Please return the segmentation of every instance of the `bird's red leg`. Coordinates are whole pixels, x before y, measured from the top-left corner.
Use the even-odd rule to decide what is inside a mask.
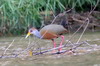
[[[55,43],[54,39],[52,39],[53,43],[53,47],[56,48],[56,41]],[[55,51],[56,50],[51,51],[54,53]]]
[[[61,37],[62,39],[59,47],[61,47],[64,41],[64,36],[62,34]],[[59,48],[58,51],[60,52],[62,49],[63,48]]]

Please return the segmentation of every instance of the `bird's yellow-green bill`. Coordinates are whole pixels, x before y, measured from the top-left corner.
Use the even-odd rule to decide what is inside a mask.
[[[27,38],[31,33],[29,31],[25,38]]]

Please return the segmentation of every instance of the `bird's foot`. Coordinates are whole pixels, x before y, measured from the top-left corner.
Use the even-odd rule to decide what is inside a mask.
[[[55,54],[61,54],[62,52],[61,53],[62,49],[63,48],[59,48],[57,53]]]
[[[63,52],[59,52],[59,51],[55,54],[61,54]]]
[[[71,48],[67,53],[69,55],[76,53],[75,52],[75,50],[74,52]]]
[[[51,53],[54,55],[55,54],[61,54],[63,52],[61,52],[57,51],[59,52],[55,52]]]
[[[59,47],[58,52],[62,51],[62,48],[60,48]]]

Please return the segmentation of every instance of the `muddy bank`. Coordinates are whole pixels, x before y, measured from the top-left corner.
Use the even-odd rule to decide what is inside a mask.
[[[82,31],[86,26],[87,21],[85,21],[88,16],[89,20],[89,24],[87,28],[87,30],[92,31],[100,31],[100,12],[98,11],[93,11],[92,14],[89,15],[89,12],[86,12],[82,13],[84,12],[80,13],[61,13],[56,16],[56,18],[53,18],[53,16],[51,12],[51,16],[45,17],[44,20],[45,22],[43,23],[47,24],[45,25],[53,23],[54,24],[64,24],[65,26],[65,28],[69,29],[71,31],[75,31],[83,24],[84,24],[81,29]]]

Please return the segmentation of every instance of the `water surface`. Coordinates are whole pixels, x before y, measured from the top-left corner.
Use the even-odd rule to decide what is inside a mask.
[[[22,56],[15,58],[0,58],[0,66],[100,66],[100,51],[98,50],[96,51],[94,51],[92,52],[79,55],[75,55],[71,54],[71,55],[69,54],[68,56],[65,52],[65,54],[59,54],[53,55],[49,54],[45,54],[34,56],[28,56],[26,57]],[[11,47],[5,52],[9,54],[10,52],[19,51],[19,52],[27,48],[28,47],[33,45],[34,47],[30,49],[41,48],[39,47],[44,48],[51,48],[53,46],[51,41],[49,40],[42,40],[34,37],[30,37],[27,39],[26,39],[22,36],[17,37],[19,36],[15,37],[0,37],[0,55],[2,55],[4,51],[12,42],[14,39],[13,45],[12,43]],[[97,44],[95,45],[100,45],[100,32],[88,32],[90,33],[85,33],[80,41],[86,41],[87,39],[88,43],[90,43],[92,45]],[[72,38],[74,39],[69,40],[73,43],[77,42],[78,39],[81,33],[79,33],[75,35],[76,36]],[[73,34],[68,34],[66,35],[65,33],[65,40],[64,45],[67,41],[72,35]],[[59,42],[62,40],[59,38],[54,41],[58,42],[56,43],[59,44]]]

